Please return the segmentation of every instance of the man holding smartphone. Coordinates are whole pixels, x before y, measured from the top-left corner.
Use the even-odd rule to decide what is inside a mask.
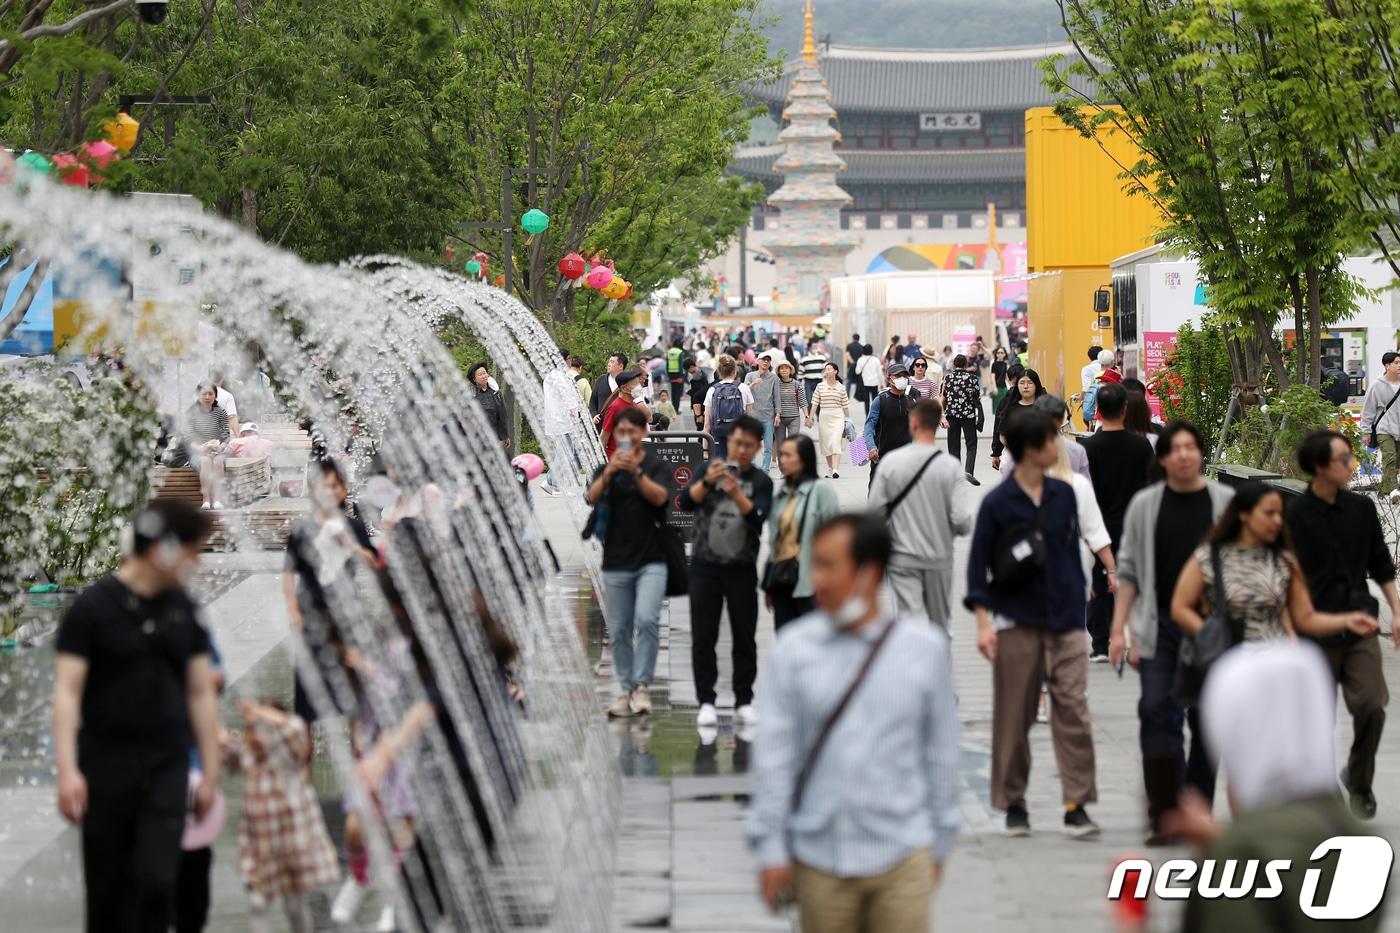
[[[727,604],[733,639],[733,671],[736,715],[744,726],[758,722],[752,701],[757,669],[756,628],[758,615],[757,566],[761,533],[772,500],[773,484],[767,473],[752,464],[764,437],[764,426],[756,419],[745,414],[734,422],[728,436],[728,462],[714,459],[701,477],[680,495],[681,510],[698,512],[690,568],[690,594],[692,637],[692,665],[700,707],[697,726],[716,726],[718,719],[715,707],[717,678],[716,651],[721,615]]]

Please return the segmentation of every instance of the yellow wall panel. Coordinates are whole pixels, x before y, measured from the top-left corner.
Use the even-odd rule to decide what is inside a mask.
[[[1109,152],[1060,121],[1051,107],[1029,108],[1025,116],[1028,263],[1031,272],[1074,267],[1106,267],[1113,259],[1153,244],[1152,235],[1160,226],[1160,218],[1151,201],[1144,197],[1127,195],[1117,175],[1121,172],[1119,165],[1130,166],[1140,158],[1139,150],[1127,137],[1106,127],[1099,130]]]
[[[1112,348],[1114,338],[1110,329],[1098,329],[1096,315],[1093,310],[1094,291],[1110,282],[1108,266],[1095,268],[1066,269],[1032,277],[1028,284],[1028,350],[1030,367],[1038,372],[1045,387],[1052,394],[1065,399],[1080,392],[1079,372],[1088,361],[1087,350],[1093,344]]]

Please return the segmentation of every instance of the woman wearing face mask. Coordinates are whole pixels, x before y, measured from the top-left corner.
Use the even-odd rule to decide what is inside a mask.
[[[650,423],[652,412],[644,403],[645,388],[641,383],[642,374],[636,370],[629,370],[617,375],[617,387],[603,407],[603,417],[601,425],[600,439],[604,446],[606,455],[610,458],[616,449],[616,443],[612,436],[614,424],[621,411],[630,408],[638,408]]]
[[[784,481],[774,495],[773,504],[768,516],[769,535],[772,551],[762,582],[767,606],[773,610],[775,629],[813,610],[813,589],[810,577],[812,540],[815,529],[841,510],[834,488],[818,477],[816,448],[809,436],[798,435],[784,439],[779,448],[779,465]]]

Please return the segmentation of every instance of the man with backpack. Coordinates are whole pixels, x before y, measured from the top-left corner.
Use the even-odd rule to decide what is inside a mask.
[[[872,400],[864,428],[864,435],[870,457],[870,483],[873,484],[880,458],[908,444],[911,440],[909,414],[912,404],[908,394],[909,384],[908,371],[902,363],[892,363],[887,372],[888,388]]]
[[[721,356],[717,364],[718,380],[708,391],[703,402],[705,431],[715,439],[715,458],[722,461],[728,460],[728,437],[735,423],[742,417],[753,414],[754,400],[750,389],[739,380],[737,362],[727,354]]]
[[[812,544],[812,577],[818,610],[784,627],[768,665],[755,753],[754,793],[745,831],[758,863],[761,894],[772,910],[795,895],[804,931],[928,933],[931,899],[959,833],[959,729],[948,636],[939,628],[880,609],[880,592],[891,553],[890,535],[879,518],[846,514],[829,519],[816,531]]]
[[[1383,469],[1379,493],[1400,499],[1400,490],[1396,489],[1398,456],[1400,445],[1400,405],[1395,404],[1400,397],[1400,353],[1389,351],[1382,355],[1384,377],[1372,384],[1366,395],[1360,420],[1360,432],[1368,439],[1368,447],[1378,448],[1382,455]]]
[[[665,360],[665,368],[671,391],[671,399],[674,404],[679,405],[684,387],[685,370],[684,361],[685,355],[682,338],[675,338],[666,353]]]
[[[1084,633],[1086,583],[1080,556],[1077,498],[1072,485],[1046,475],[1060,461],[1057,421],[1040,411],[1021,412],[1006,425],[1007,445],[1016,465],[1012,475],[987,494],[980,507],[968,559],[966,606],[977,614],[977,648],[993,666],[991,804],[1005,812],[1007,836],[1029,836],[1030,826],[1025,794],[1031,765],[1029,731],[1033,724],[1043,681],[1050,692],[1050,728],[1062,785],[1065,833],[1074,838],[1091,838],[1100,832],[1083,805],[1096,800],[1095,759],[1087,696],[1088,661]]]
[[[942,409],[937,400],[920,400],[911,407],[908,420],[913,442],[883,457],[883,465],[870,488],[868,509],[887,523],[894,543],[888,574],[899,615],[907,617],[923,614],[947,631],[950,622],[954,539],[971,532],[973,520],[965,476],[956,457],[942,455],[936,444]]]

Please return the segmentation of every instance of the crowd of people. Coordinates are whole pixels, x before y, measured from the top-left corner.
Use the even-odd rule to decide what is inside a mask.
[[[1373,499],[1349,489],[1356,465],[1350,440],[1333,430],[1310,433],[1294,453],[1308,488],[1295,498],[1256,482],[1230,489],[1206,478],[1207,441],[1191,422],[1152,423],[1144,386],[1117,371],[1111,351],[1091,347],[1079,398],[1092,435],[1075,439],[1066,402],[1049,394],[1019,346],[927,354],[912,335],[877,356],[855,335],[834,360],[818,332],[762,342],[750,333],[719,342],[694,334],[634,363],[618,351],[594,380],[575,356],[545,383],[548,421],[566,440],[591,419],[607,458],[584,482],[589,534],[600,542],[609,647],[617,688],[604,713],[614,719],[650,715],[664,603],[686,594],[700,730],[720,723],[717,645],[729,619],[735,730],[754,744],[755,778],[745,832],[759,862],[761,895],[774,909],[795,900],[805,931],[926,931],[932,896],[959,835],[960,733],[951,659],[957,539],[970,538],[960,596],[992,678],[990,798],[1011,837],[1030,836],[1031,729],[1046,722],[1055,752],[1065,835],[1090,840],[1101,832],[1088,809],[1098,798],[1090,666],[1136,669],[1146,845],[1194,842],[1214,852],[1240,852],[1300,807],[1326,811],[1316,842],[1376,816],[1375,763],[1389,701],[1381,660],[1378,588],[1393,619],[1400,614],[1395,565]],[[407,492],[380,517],[377,541],[353,512],[345,475],[329,458],[320,462],[313,509],[290,533],[284,586],[290,623],[313,650],[290,707],[249,697],[235,735],[219,727],[217,652],[186,589],[212,527],[208,512],[158,500],[138,513],[121,567],[78,597],[60,626],[54,708],[59,810],[82,828],[89,929],[201,930],[208,907],[209,843],[190,834],[219,810],[218,777],[225,766],[246,774],[239,860],[256,928],[279,901],[293,930],[309,929],[306,896],[342,879],[307,773],[310,726],[329,703],[349,716],[365,796],[347,797],[346,880],[331,905],[336,923],[353,920],[371,880],[363,823],[372,815],[390,826],[395,869],[427,876],[433,850],[416,831],[418,808],[408,776],[422,731],[435,722],[487,848],[498,830],[408,610],[385,569],[401,552],[418,556],[439,609],[447,607],[428,555],[455,535],[438,490]],[[392,654],[406,660],[402,672],[366,662],[337,620],[332,589],[353,591],[356,572],[377,582],[398,623]],[[714,443],[681,490],[646,438],[687,412]],[[190,411],[196,450],[226,446],[232,422],[211,383]],[[869,488],[864,508],[843,513],[834,484],[852,441],[869,455]],[[515,647],[478,594],[475,616],[494,655],[501,696],[510,696]],[[503,401],[484,366],[472,368],[470,386],[500,444],[513,447]],[[371,697],[418,677],[428,698],[387,722]],[[1352,745],[1339,775],[1329,766],[1335,687],[1352,717]],[[1229,775],[1235,824],[1218,828],[1210,812],[1220,761]],[[977,499],[976,446],[989,419],[995,480]],[[759,601],[771,610],[776,637],[760,682]],[[691,548],[677,557],[668,511],[693,513]],[[492,742],[508,784],[526,771],[510,741]],[[570,439],[552,472],[581,470],[580,445]],[[435,894],[410,905],[421,921],[443,911]],[[1384,432],[1389,409],[1371,406],[1371,425]],[[1192,903],[1190,916],[1202,926],[1213,905]],[[1293,929],[1287,911],[1260,928]],[[1296,736],[1278,725],[1296,710]],[[377,927],[395,928],[392,903]]]
[[[1309,487],[1298,497],[1256,482],[1230,488],[1206,478],[1207,441],[1189,421],[1153,422],[1145,385],[1120,373],[1113,352],[1092,347],[1078,397],[1090,435],[1073,436],[1070,405],[1048,393],[1038,373],[1006,350],[928,357],[912,338],[876,358],[856,339],[846,348],[845,369],[815,346],[771,348],[774,363],[731,345],[715,356],[715,380],[691,377],[698,425],[716,438],[715,454],[678,502],[698,515],[689,566],[692,660],[702,729],[717,723],[715,645],[724,608],[732,626],[735,728],[756,733],[754,798],[746,826],[761,867],[762,896],[775,908],[795,897],[806,930],[925,930],[931,893],[957,837],[958,732],[948,645],[954,618],[954,542],[971,536],[961,596],[992,677],[990,798],[1011,837],[1029,836],[1030,730],[1046,722],[1056,755],[1063,833],[1084,840],[1101,834],[1088,809],[1099,798],[1089,668],[1098,663],[1137,670],[1146,844],[1236,845],[1302,796],[1232,790],[1239,829],[1220,830],[1208,816],[1220,760],[1239,755],[1218,737],[1239,735],[1218,695],[1249,699],[1216,683],[1215,664],[1256,679],[1264,669],[1328,670],[1353,720],[1352,750],[1329,787],[1346,805],[1328,812],[1346,829],[1375,816],[1375,759],[1388,699],[1379,646],[1380,608],[1368,579],[1399,615],[1394,564],[1372,499],[1348,489],[1355,466],[1349,440],[1334,431],[1314,432],[1295,453]],[[662,601],[658,584],[642,618],[626,600],[628,618],[610,626],[621,691],[609,714],[633,715],[648,711],[649,653],[624,642],[655,645]],[[839,475],[846,419],[861,404],[871,477],[864,511],[842,514],[829,478]],[[1000,478],[975,502],[976,443],[986,420],[992,422],[992,466]],[[776,639],[760,682],[755,636],[760,595],[772,610]],[[604,555],[650,548],[659,580],[667,569],[637,522]],[[1284,770],[1295,747],[1251,744],[1260,774]],[[614,461],[644,477],[650,455],[629,452]],[[665,506],[659,477],[648,522],[663,527]],[[779,474],[771,479],[758,454],[773,449]],[[879,394],[866,393],[865,373],[878,365]],[[779,432],[784,422],[816,428],[815,436]],[[696,361],[683,346],[678,363],[694,372]],[[1311,765],[1308,794],[1325,790]],[[610,495],[637,497],[629,480]]]

